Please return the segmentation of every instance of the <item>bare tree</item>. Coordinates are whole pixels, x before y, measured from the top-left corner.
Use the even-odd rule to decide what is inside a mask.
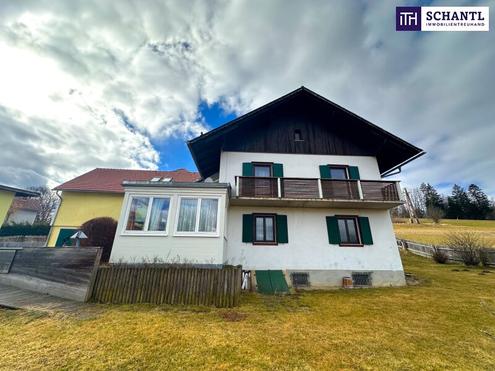
[[[427,216],[430,217],[435,224],[439,224],[441,220],[445,215],[445,212],[441,208],[433,206],[431,206],[427,208]]]
[[[426,213],[426,207],[424,198],[422,192],[417,188],[411,188],[410,190],[409,188],[409,193],[413,208],[414,208],[416,213],[418,217],[424,217]]]
[[[34,223],[41,224],[49,224],[52,219],[53,215],[58,205],[59,199],[54,191],[45,186],[38,186],[34,187],[30,187],[29,189],[40,193],[40,208]]]

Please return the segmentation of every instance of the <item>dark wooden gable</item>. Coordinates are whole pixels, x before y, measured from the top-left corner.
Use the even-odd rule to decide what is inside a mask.
[[[218,171],[221,151],[315,154],[328,155],[363,155],[376,156],[382,173],[422,152],[419,148],[415,147],[342,108],[328,101],[305,88],[301,88],[281,98],[189,142],[190,150],[202,176],[207,177]],[[295,140],[295,130],[300,133],[301,141]]]
[[[250,118],[240,127],[225,135],[223,150],[232,151],[313,154],[358,155],[371,155],[375,154],[375,149],[370,147],[366,142],[360,143],[359,139],[349,132],[350,121],[342,117],[338,112],[325,110],[318,106],[316,101],[307,99],[297,99],[285,102],[276,108],[258,116]],[[300,133],[302,141],[295,141],[295,135],[296,129]]]

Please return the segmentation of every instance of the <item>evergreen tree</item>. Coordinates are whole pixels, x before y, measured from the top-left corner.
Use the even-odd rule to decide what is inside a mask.
[[[468,197],[470,202],[468,216],[471,219],[486,219],[491,210],[490,202],[486,194],[482,191],[480,187],[472,183],[468,188]]]
[[[470,202],[467,192],[460,186],[454,183],[451,196],[448,197],[447,216],[449,218],[455,219],[458,218],[460,219],[467,218],[470,208]]]
[[[445,209],[444,203],[442,198],[437,191],[431,184],[427,183],[422,183],[420,186],[420,190],[423,195],[426,210],[435,208],[443,210]]]

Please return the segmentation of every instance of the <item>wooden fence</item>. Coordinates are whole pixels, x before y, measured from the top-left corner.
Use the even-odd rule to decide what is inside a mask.
[[[167,304],[184,304],[223,307],[233,307],[239,305],[241,289],[241,281],[242,267],[206,268],[147,265],[129,265],[115,264],[117,265],[99,266],[92,292],[92,300],[96,302],[125,304],[138,303]]]
[[[426,257],[431,257],[434,251],[434,249],[432,245],[423,244],[411,241],[401,239],[397,239],[398,246],[407,250],[414,254]],[[436,246],[439,250],[443,252],[448,256],[448,260],[454,262],[461,263],[463,262],[461,257],[459,251],[442,246]],[[495,266],[495,249],[487,253],[488,257],[489,265]]]

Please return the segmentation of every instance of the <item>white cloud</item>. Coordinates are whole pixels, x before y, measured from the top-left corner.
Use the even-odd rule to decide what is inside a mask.
[[[0,5],[0,106],[4,107],[1,125],[11,131],[11,144],[26,146],[24,139],[13,134],[29,124],[32,129],[29,151],[18,156],[17,166],[0,158],[0,181],[10,179],[2,174],[18,169],[20,183],[32,182],[31,173],[58,182],[94,166],[129,166],[156,167],[160,159],[149,138],[188,138],[208,129],[197,111],[200,101],[221,102],[226,108],[241,114],[304,84],[341,105],[425,149],[429,155],[407,166],[402,175],[408,186],[424,181],[433,183],[478,182],[495,196],[495,187],[492,180],[495,164],[489,155],[495,133],[494,116],[495,52],[492,33],[421,33],[395,32],[395,2],[361,2],[225,1],[208,2],[136,1],[35,1]],[[10,146],[3,137],[0,144]]]

